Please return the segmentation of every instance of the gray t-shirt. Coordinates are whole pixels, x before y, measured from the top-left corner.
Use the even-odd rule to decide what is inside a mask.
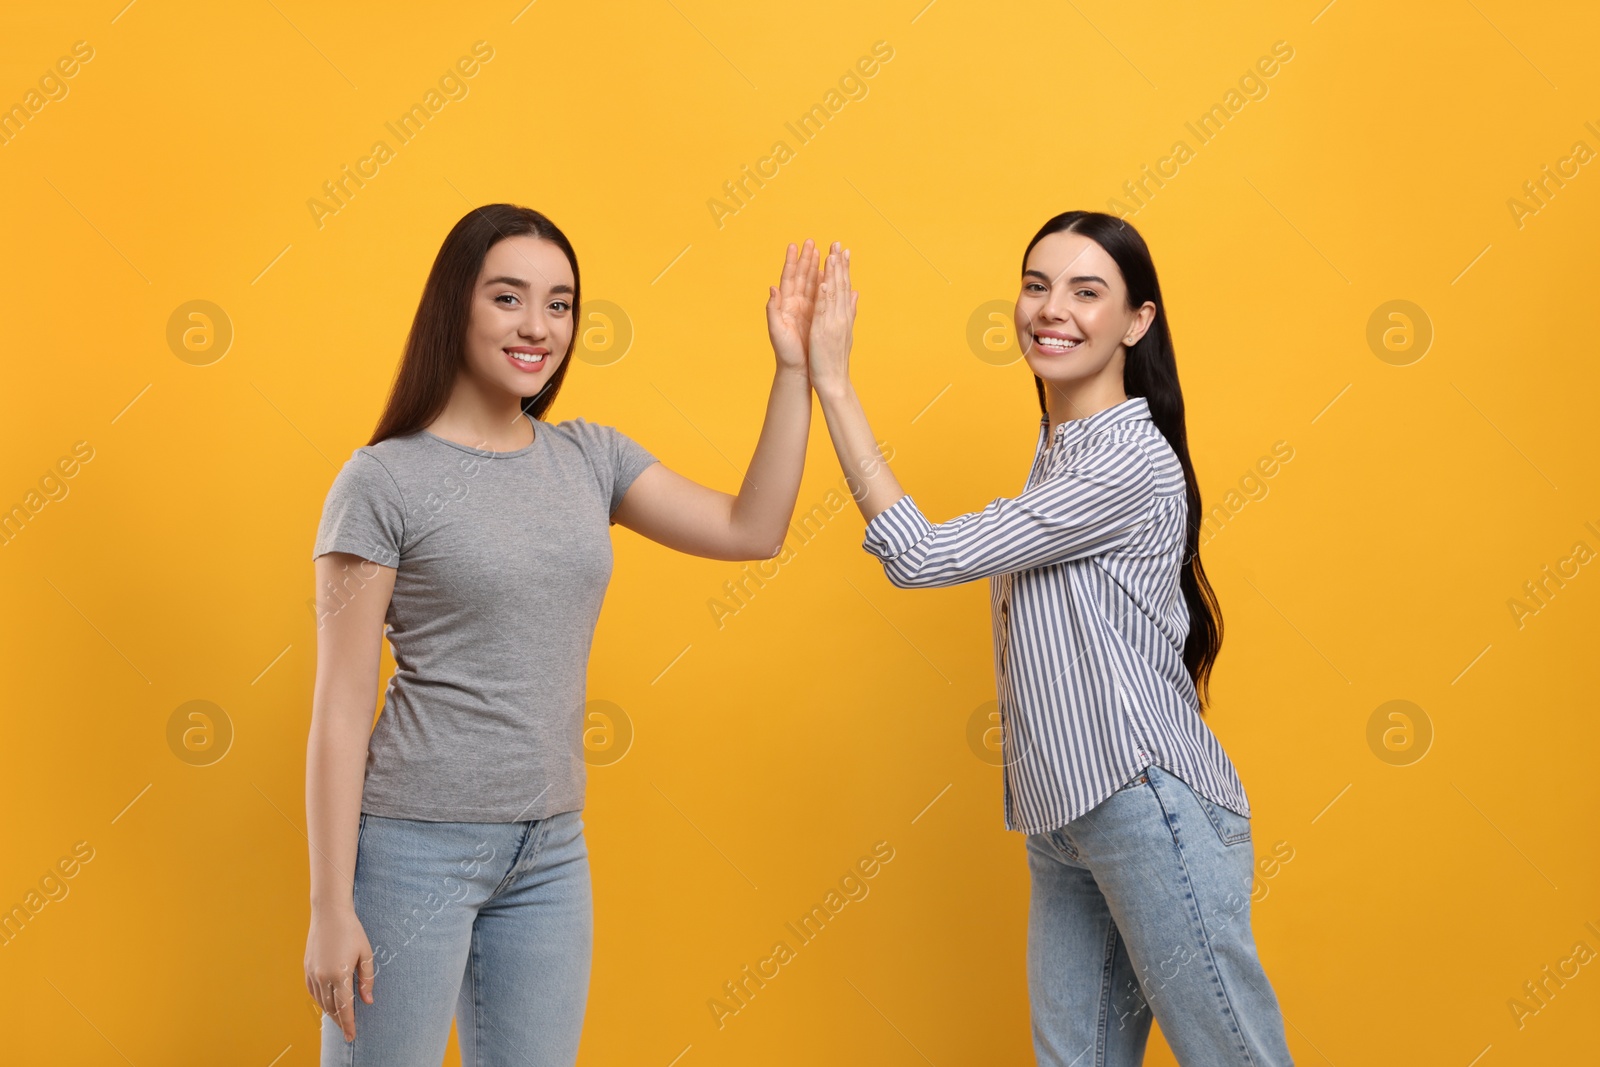
[[[588,654],[613,562],[609,522],[631,482],[657,459],[619,430],[579,418],[554,424],[535,420],[534,443],[517,451],[491,452],[454,443],[425,430],[356,449],[329,488],[312,557],[331,551],[352,553],[398,571],[385,623],[396,666],[385,693],[383,710],[370,736],[361,811],[381,816],[431,821],[510,822],[537,819],[583,807],[585,778],[581,734]],[[352,566],[342,597],[359,597],[360,576]]]

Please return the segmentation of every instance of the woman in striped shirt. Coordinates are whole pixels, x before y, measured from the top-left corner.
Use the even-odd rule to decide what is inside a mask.
[[[981,578],[990,579],[997,693],[1001,716],[1005,825],[1025,833],[1031,884],[1027,961],[1033,1040],[1041,1065],[1141,1064],[1153,1015],[1183,1067],[1291,1064],[1279,1005],[1258,958],[1248,919],[1254,865],[1248,800],[1236,770],[1201,716],[1209,675],[1220,645],[1222,617],[1198,556],[1201,503],[1187,445],[1183,401],[1162,296],[1148,248],[1133,226],[1108,214],[1073,211],[1047,221],[1025,249],[1015,319],[1018,341],[1035,378],[1042,413],[1034,461],[1022,492],[942,523],[927,520],[884,463],[847,371],[855,306],[846,257],[831,257],[818,295],[809,355],[811,375],[834,445],[867,524],[865,544],[900,588],[949,586]]]

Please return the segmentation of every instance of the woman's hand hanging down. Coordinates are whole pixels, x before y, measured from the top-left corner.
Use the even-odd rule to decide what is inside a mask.
[[[799,250],[791,243],[788,247],[778,286],[769,287],[770,295],[766,307],[769,335],[779,369],[805,374],[807,369],[807,348],[813,316],[813,309],[820,277],[818,270],[819,253],[812,240],[807,239]]]
[[[355,1038],[353,991],[358,991],[365,1003],[373,1004],[373,949],[352,906],[348,909],[313,909],[304,962],[307,988],[324,1013],[333,1017],[348,1043]]]

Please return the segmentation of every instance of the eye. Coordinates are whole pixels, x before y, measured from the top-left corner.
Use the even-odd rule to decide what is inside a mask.
[[[514,293],[502,293],[494,298],[495,302],[498,302],[503,299],[509,299],[515,301],[518,299]],[[501,305],[504,306],[511,306],[509,305]]]
[[[1098,294],[1095,290],[1089,289],[1078,289],[1078,295],[1083,295],[1087,294],[1088,297],[1093,298],[1098,296]]]
[[[570,305],[567,301],[553,301],[551,305],[552,310],[559,312],[564,312],[570,310]]]
[[[1037,290],[1041,291],[1044,289],[1044,285],[1036,281],[1024,284],[1024,292]]]

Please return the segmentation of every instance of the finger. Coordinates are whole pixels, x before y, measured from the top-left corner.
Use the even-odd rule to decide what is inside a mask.
[[[815,288],[816,258],[816,249],[813,241],[807,237],[801,248],[796,267],[794,288],[792,292],[803,300],[809,300]]]
[[[829,317],[829,295],[831,291],[831,276],[833,269],[831,257],[823,263],[816,285],[816,294],[811,329],[812,335],[820,337],[826,330]]]
[[[797,262],[796,247],[792,242],[787,247],[783,266],[781,270],[778,291],[786,296],[792,290]]]
[[[374,956],[369,949],[360,956],[357,963],[359,985],[364,1000],[369,1004],[373,1003],[373,991],[375,976]]]
[[[323,1013],[327,1014],[327,1005],[323,997],[321,989],[316,979],[313,976],[307,975],[307,986],[308,992],[314,1002]]]
[[[349,995],[349,986],[342,986],[336,995],[338,999],[337,1021],[347,1041],[354,1037],[355,1027],[355,1017],[353,997]]]
[[[851,293],[851,284],[849,271],[850,263],[850,253],[849,249],[844,249],[841,267],[841,295]]]
[[[347,1037],[353,1034],[354,1026],[354,1000],[351,976],[348,971],[338,980],[333,992],[335,1010],[340,1027]]]
[[[814,305],[821,279],[821,273],[819,269],[819,249],[808,239],[807,244],[808,252],[806,282],[806,297],[809,302]]]

